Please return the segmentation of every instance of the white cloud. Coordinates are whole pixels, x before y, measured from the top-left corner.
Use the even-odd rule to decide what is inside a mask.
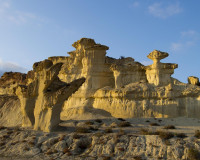
[[[179,51],[183,48],[183,44],[181,43],[172,43],[170,49],[173,51]]]
[[[182,10],[182,9],[179,4],[180,3],[166,5],[163,3],[155,3],[151,5],[148,8],[149,13],[156,17],[162,18],[164,19],[168,17],[172,16],[181,12]]]
[[[137,1],[136,1],[130,5],[130,8],[136,8],[140,6],[140,3]]]
[[[40,18],[35,15],[35,14],[23,11],[20,11],[16,9],[12,6],[11,1],[7,0],[0,0],[0,20],[8,21],[18,25],[24,24],[32,20],[40,20]]]
[[[6,62],[0,59],[0,72],[11,72],[9,71],[18,72],[27,72],[27,69],[18,65],[18,64],[11,62]]]
[[[198,39],[198,32],[197,32],[193,30],[190,30],[186,31],[180,32],[180,37],[178,41],[179,42],[175,42],[171,43],[170,49],[173,51],[178,52],[178,51],[182,51],[186,49],[195,45]]]
[[[142,61],[141,63],[146,66],[150,65],[154,62],[150,61]]]
[[[181,36],[183,37],[187,37],[185,36],[189,37],[193,37],[197,35],[198,33],[196,31],[192,30],[187,30],[189,31],[185,31],[181,32]]]

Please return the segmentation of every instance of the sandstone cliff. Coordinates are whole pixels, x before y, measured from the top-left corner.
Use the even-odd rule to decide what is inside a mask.
[[[176,79],[171,77],[178,65],[173,63],[163,63],[160,61],[170,55],[168,53],[155,50],[146,56],[153,61],[152,65],[146,66],[136,61],[131,57],[116,59],[106,56],[106,51],[110,48],[104,45],[98,44],[92,39],[82,38],[72,45],[76,50],[69,52],[69,56],[50,57],[46,60],[33,64],[33,70],[28,72],[27,75],[18,73],[5,73],[0,80],[0,95],[7,96],[15,96],[16,103],[20,100],[20,106],[22,117],[22,126],[27,127],[33,127],[37,130],[50,131],[58,125],[60,121],[60,115],[62,120],[75,119],[86,119],[98,117],[121,117],[125,118],[142,117],[193,117],[200,118],[200,94],[199,79],[196,77],[188,77],[189,84],[182,83]],[[17,96],[19,100],[16,100]]]

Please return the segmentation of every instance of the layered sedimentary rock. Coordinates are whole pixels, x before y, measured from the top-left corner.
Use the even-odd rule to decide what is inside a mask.
[[[56,63],[54,66],[52,61],[48,60],[44,60],[44,61],[33,64],[33,71],[34,75],[31,83],[30,82],[27,86],[23,85],[18,86],[16,93],[20,99],[23,118],[22,127],[30,127],[34,126],[34,130],[41,130],[49,132],[56,128],[60,122],[60,114],[62,107],[64,101],[74,92],[81,86],[85,79],[84,78],[76,80],[68,84],[59,80],[58,74],[63,64],[61,63]]]
[[[46,60],[33,64],[33,70],[28,72],[27,75],[18,73],[6,73],[0,80],[0,95],[18,96],[20,101],[22,114],[22,125],[25,127],[33,127],[37,130],[50,131],[58,126],[60,119],[60,113],[63,120],[74,118],[89,117],[92,113],[92,117],[105,116],[121,117],[125,118],[140,117],[176,117],[183,116],[200,118],[200,92],[199,81],[197,77],[188,77],[189,84],[182,83],[176,79],[171,77],[178,65],[173,63],[162,63],[161,60],[169,55],[168,53],[155,50],[146,56],[152,60],[154,64],[146,66],[136,61],[130,57],[117,59],[106,56],[106,52],[109,48],[105,45],[97,44],[93,39],[83,38],[71,45],[76,49],[67,53],[71,56],[50,57]]]
[[[97,112],[100,110],[105,111],[115,117],[122,117],[126,118],[139,117],[176,117],[180,116],[195,117],[199,117],[200,105],[200,88],[196,85],[197,81],[190,84],[183,83],[171,77],[178,65],[173,63],[162,63],[160,60],[169,56],[168,53],[155,50],[148,55],[147,57],[153,60],[153,65],[145,66],[131,58],[130,57],[126,58],[117,59],[106,57],[106,51],[107,47],[96,44],[93,40],[84,38],[72,44],[76,49],[75,51],[69,52],[70,56],[68,60],[63,68],[59,75],[64,81],[69,82],[75,78],[81,76],[85,77],[86,81],[82,87],[65,102],[64,109],[61,114],[63,119],[76,118],[81,115],[87,114],[88,110],[97,109],[96,115],[101,113]],[[68,66],[74,66],[71,68]]]

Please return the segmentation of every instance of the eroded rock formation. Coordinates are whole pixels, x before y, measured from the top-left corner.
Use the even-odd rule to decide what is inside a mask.
[[[69,57],[59,56],[61,57],[50,57],[46,60],[33,64],[33,71],[29,71],[27,75],[20,75],[17,82],[10,80],[5,82],[6,73],[0,80],[1,88],[0,86],[1,95],[10,95],[19,96],[23,118],[22,126],[27,127],[33,127],[37,130],[50,131],[58,125],[60,121],[60,112],[61,114],[61,119],[65,120],[73,118],[80,118],[85,115],[89,118],[89,115],[100,116],[108,116],[128,118],[137,117],[176,117],[183,116],[200,118],[200,90],[198,77],[188,77],[189,84],[182,83],[176,79],[171,77],[178,65],[171,63],[162,63],[161,59],[165,58],[170,54],[155,50],[148,55],[147,57],[153,60],[153,65],[145,66],[130,57],[126,58],[116,59],[106,56],[106,52],[109,48],[104,45],[98,44],[92,39],[82,38],[72,45],[76,50],[69,52]],[[5,83],[10,82],[6,87],[1,82]]]
[[[85,80],[84,78],[75,80],[68,84],[59,80],[58,75],[62,65],[62,63],[56,63],[54,66],[52,61],[48,60],[44,60],[44,61],[33,64],[33,76],[30,77],[33,79],[28,81],[30,82],[27,86],[23,85],[18,86],[16,93],[20,99],[23,118],[22,126],[27,127],[31,127],[34,125],[34,130],[52,131],[56,127],[57,127],[60,122],[60,114],[62,107],[64,101],[70,96],[83,84]]]

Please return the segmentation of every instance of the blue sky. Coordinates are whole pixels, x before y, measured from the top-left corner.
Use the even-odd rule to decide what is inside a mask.
[[[0,71],[20,71],[25,72],[31,69],[34,62],[43,60],[51,56],[67,56],[68,51],[74,50],[71,44],[75,41],[83,37],[92,38],[98,43],[106,45],[110,47],[107,53],[108,56],[119,58],[120,56],[131,57],[140,62],[146,65],[151,64],[151,60],[146,57],[149,53],[155,49],[167,52],[171,55],[162,62],[176,63],[180,66],[175,71],[174,77],[186,83],[188,76],[195,76],[200,77],[199,65],[200,57],[200,1],[198,0],[105,0],[48,0],[44,1],[38,0],[0,0]]]

